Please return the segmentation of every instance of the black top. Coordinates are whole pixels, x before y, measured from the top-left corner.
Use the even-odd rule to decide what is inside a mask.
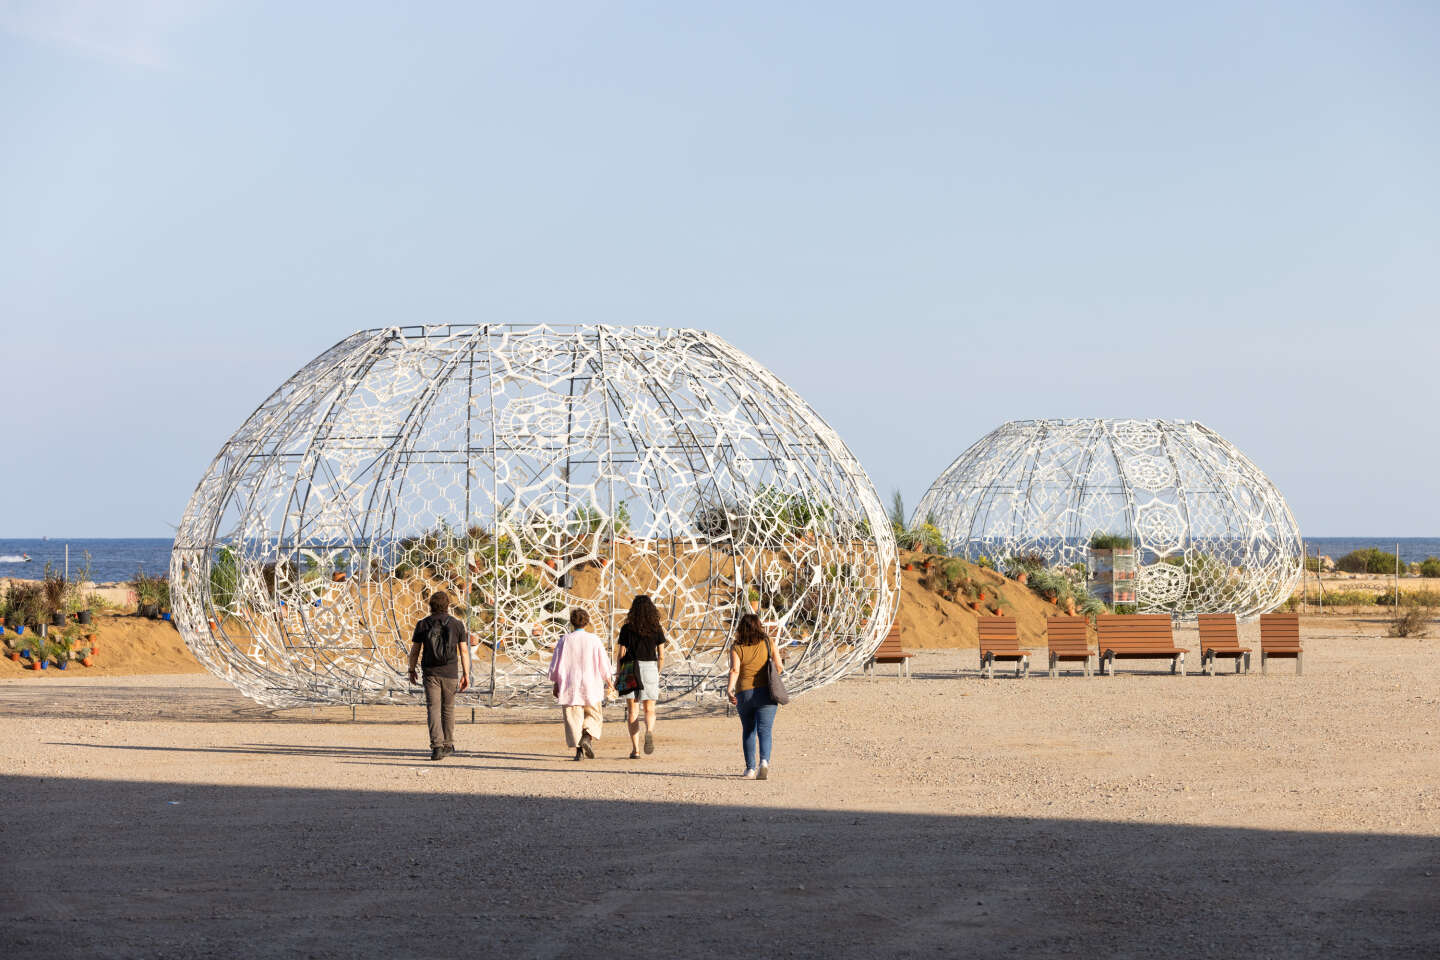
[[[447,613],[424,618],[416,624],[412,643],[421,645],[422,653],[421,665],[424,673],[440,677],[459,678],[459,654],[461,645],[467,642],[465,627],[461,621]],[[451,659],[442,662],[434,659],[425,640],[431,622],[438,618],[443,621],[450,634],[452,653]]]
[[[621,627],[617,643],[625,648],[626,652],[624,659],[631,659],[641,661],[657,661],[659,649],[665,644],[663,629],[654,637],[643,637],[627,623]]]

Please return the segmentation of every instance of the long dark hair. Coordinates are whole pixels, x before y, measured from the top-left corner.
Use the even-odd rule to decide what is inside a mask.
[[[660,636],[662,632],[659,612],[649,595],[637,595],[632,601],[624,624],[641,636],[647,638],[654,638]]]
[[[744,615],[737,626],[734,642],[736,646],[748,646],[769,641],[768,634],[759,616],[752,612]]]

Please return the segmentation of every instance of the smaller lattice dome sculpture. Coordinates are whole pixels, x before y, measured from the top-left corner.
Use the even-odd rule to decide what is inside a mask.
[[[1195,421],[1070,419],[1009,421],[969,448],[934,482],[917,507],[916,518],[933,517],[951,551],[974,560],[984,555],[1003,565],[1012,557],[1042,557],[1048,566],[1083,565],[1094,584],[1097,552],[1091,545],[1130,544],[1135,552],[1133,600],[1138,612],[1163,612],[1184,617],[1223,611],[1249,618],[1275,608],[1292,595],[1302,575],[1302,545],[1297,525],[1281,493],[1243,453],[1212,430]]]
[[[404,677],[412,630],[433,591],[447,590],[476,639],[474,684],[465,699],[493,704],[551,704],[548,662],[573,606],[589,610],[592,631],[613,639],[635,594],[650,594],[663,614],[668,640],[661,696],[719,699],[725,688],[728,643],[741,616],[756,609],[787,650],[787,685],[796,693],[837,679],[862,664],[890,628],[898,598],[894,537],[872,484],[843,442],[808,404],[764,367],[708,331],[635,327],[486,324],[387,328],[356,332],[289,378],[224,444],[190,500],[175,541],[170,575],[177,623],[187,645],[207,667],[264,704],[396,702],[417,696]]]

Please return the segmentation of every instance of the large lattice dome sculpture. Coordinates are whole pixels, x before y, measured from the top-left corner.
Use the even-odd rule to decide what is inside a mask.
[[[1107,577],[1114,598],[1133,602],[1140,612],[1164,612],[1183,617],[1209,612],[1232,612],[1247,618],[1275,608],[1293,594],[1302,574],[1302,545],[1297,525],[1282,495],[1252,461],[1213,430],[1193,421],[1075,419],[1008,421],[964,452],[932,485],[915,512],[919,521],[932,516],[951,551],[975,560],[984,555],[1002,565],[1014,558],[1043,558],[1046,565],[1078,571],[1092,581]],[[1110,558],[1115,548],[1133,552],[1134,570],[1116,570]]]
[[[786,648],[788,686],[797,693],[835,679],[862,663],[888,630],[898,600],[894,538],[873,486],[840,438],[802,399],[766,369],[709,332],[638,327],[482,325],[392,328],[355,333],[305,366],[269,398],[224,445],[189,502],[175,543],[171,571],[174,611],[186,643],[205,665],[263,704],[398,702],[418,695],[404,677],[410,638],[433,590],[449,591],[473,634],[476,680],[467,696],[483,704],[551,704],[545,670],[573,605],[587,609],[596,633],[613,638],[635,594],[651,594],[664,616],[668,641],[662,697],[713,698],[724,692],[727,643],[741,614],[757,609]]]

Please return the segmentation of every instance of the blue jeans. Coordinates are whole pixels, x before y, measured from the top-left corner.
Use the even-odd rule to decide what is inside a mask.
[[[757,769],[756,752],[756,742],[758,738],[759,760],[768,763],[770,759],[772,740],[772,729],[777,707],[770,696],[768,688],[761,688],[737,691],[737,708],[742,726],[742,745],[747,769]]]

